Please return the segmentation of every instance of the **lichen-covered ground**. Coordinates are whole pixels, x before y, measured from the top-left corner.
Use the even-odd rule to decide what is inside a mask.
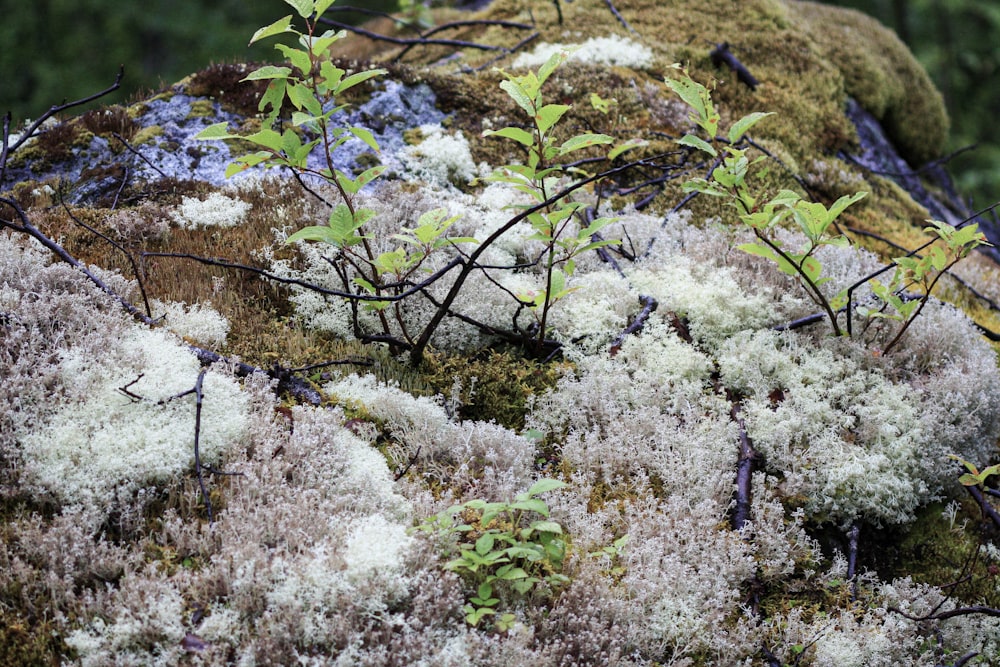
[[[55,124],[10,156],[0,209],[0,622],[0,665],[71,663],[87,665],[917,665],[1000,664],[1000,623],[990,614],[950,614],[968,605],[1000,606],[996,536],[959,483],[954,454],[982,466],[995,462],[1000,424],[1000,380],[995,351],[977,326],[998,330],[996,265],[978,253],[958,267],[963,283],[946,278],[898,345],[883,355],[893,324],[856,322],[852,336],[832,337],[828,323],[776,330],[817,310],[794,279],[736,247],[752,238],[714,198],[686,199],[680,183],[709,169],[675,142],[692,127],[687,110],[663,82],[676,61],[713,88],[724,128],[751,111],[773,111],[751,134],[768,158],[760,192],[789,188],[825,204],[858,190],[870,193],[838,220],[853,244],[819,251],[831,295],[921,242],[926,209],[898,183],[851,160],[865,152],[845,111],[848,96],[870,113],[912,167],[937,158],[948,128],[940,97],[896,38],[860,15],[800,1],[619,3],[578,0],[557,5],[503,0],[476,14],[441,15],[438,21],[487,19],[507,24],[460,24],[441,34],[476,45],[512,47],[534,31],[540,34],[514,53],[446,45],[387,48],[350,37],[337,57],[346,70],[369,66],[347,58],[372,57],[390,72],[352,91],[338,123],[368,127],[383,149],[376,157],[360,142],[346,144],[333,158],[340,169],[389,168],[355,203],[375,211],[365,230],[376,253],[396,247],[394,236],[436,207],[457,218],[448,234],[486,242],[526,200],[510,183],[484,181],[494,168],[523,158],[512,143],[482,133],[523,122],[491,64],[513,73],[537,69],[554,49],[580,46],[542,89],[547,100],[573,106],[555,131],[565,138],[587,131],[648,142],[605,168],[643,157],[649,162],[574,197],[616,221],[601,232],[621,244],[581,256],[545,323],[545,344],[529,342],[531,312],[520,303],[545,288],[544,244],[525,223],[514,226],[485,250],[417,365],[405,351],[450,291],[454,272],[378,316],[318,291],[343,287],[330,246],[284,243],[291,232],[325,221],[337,190],[278,170],[221,177],[227,163],[249,147],[192,137],[220,120],[243,134],[258,130],[258,84],[238,83],[252,67],[215,64],[150,99]],[[151,327],[23,232],[25,220],[62,247],[154,321]],[[761,83],[753,90],[708,56],[723,41]],[[449,246],[427,260],[427,275],[463,258]],[[273,276],[192,259],[190,255],[258,268]],[[202,368],[191,346],[225,358]],[[590,105],[591,92],[615,103],[607,115]],[[928,196],[948,200],[941,188],[925,182]],[[740,462],[753,472],[738,489]]]

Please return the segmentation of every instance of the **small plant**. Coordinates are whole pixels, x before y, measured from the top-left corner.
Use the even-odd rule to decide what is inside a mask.
[[[613,138],[605,134],[583,133],[560,142],[551,131],[571,107],[563,104],[544,103],[541,90],[547,79],[568,57],[567,51],[555,54],[535,72],[515,76],[498,69],[505,78],[499,85],[529,117],[528,128],[512,127],[486,131],[483,135],[503,137],[519,144],[527,151],[526,164],[508,164],[498,169],[486,180],[509,183],[531,197],[531,203],[515,207],[525,210],[546,202],[564,186],[565,176],[585,174],[579,167],[570,167],[558,161],[584,148],[613,144]],[[574,231],[570,229],[571,218],[587,205],[567,196],[544,206],[528,215],[527,219],[535,233],[529,238],[546,244],[541,258],[545,273],[543,289],[529,294],[517,295],[523,305],[528,307],[535,316],[537,342],[540,349],[545,338],[548,315],[553,304],[573,290],[565,285],[575,269],[575,258],[587,251],[619,242],[593,239],[597,233],[616,219],[600,217]],[[607,156],[609,160],[640,144],[636,142],[626,142],[610,150]],[[594,96],[591,103],[606,114],[610,109],[610,102]]]
[[[949,457],[963,465],[967,471],[959,477],[959,483],[967,487],[975,486],[981,489],[985,487],[986,480],[995,475],[1000,475],[1000,464],[989,466],[980,471],[974,464],[956,455],[949,455]]]
[[[841,197],[829,208],[818,202],[809,202],[793,191],[783,189],[769,199],[752,189],[747,180],[753,168],[768,158],[762,155],[751,160],[742,146],[747,131],[772,113],[754,112],[736,121],[729,129],[725,139],[718,137],[720,117],[706,87],[690,78],[686,71],[675,65],[682,73],[681,79],[667,79],[666,83],[692,110],[691,118],[707,135],[707,140],[688,134],[677,142],[707,154],[717,162],[710,179],[694,178],[683,185],[686,192],[696,192],[725,199],[736,211],[741,222],[752,230],[759,242],[742,244],[738,247],[745,252],[772,260],[782,272],[799,279],[810,299],[823,309],[835,335],[842,335],[836,312],[846,304],[846,293],[842,292],[830,300],[819,287],[830,279],[822,275],[822,267],[814,252],[824,245],[845,246],[850,243],[843,234],[830,232],[837,229],[834,221],[847,207],[865,197],[868,193],[863,192]],[[806,237],[806,241],[797,251],[784,248],[776,236],[777,229],[787,218],[792,218]],[[723,143],[722,155],[715,147]]]
[[[387,72],[383,69],[369,69],[350,74],[333,63],[328,50],[347,33],[329,30],[317,36],[318,17],[332,5],[332,0],[285,0],[305,22],[305,33],[292,27],[292,14],[256,31],[249,43],[287,33],[296,35],[300,49],[281,44],[275,46],[288,60],[290,66],[265,65],[246,76],[245,81],[269,80],[258,107],[265,114],[261,130],[247,136],[230,134],[226,122],[211,125],[197,136],[201,139],[241,140],[256,145],[260,150],[236,158],[226,171],[228,177],[254,166],[285,167],[300,175],[312,175],[335,187],[342,201],[332,208],[326,224],[306,227],[290,235],[286,242],[319,241],[338,249],[337,259],[332,263],[342,282],[345,294],[377,314],[384,335],[390,338],[391,326],[384,310],[393,303],[394,318],[405,342],[413,342],[402,316],[399,295],[413,284],[406,281],[420,272],[429,254],[449,244],[475,242],[471,238],[449,239],[444,235],[458,217],[449,217],[444,208],[423,213],[414,229],[404,229],[392,238],[397,242],[395,248],[376,254],[364,227],[375,214],[373,210],[356,206],[356,194],[383,173],[386,167],[377,164],[353,176],[335,166],[334,155],[347,141],[360,140],[377,153],[380,147],[369,129],[357,126],[337,126],[331,119],[347,106],[337,103],[338,97],[353,87]],[[292,107],[290,123],[282,122],[279,115],[285,105]],[[320,147],[320,167],[310,166],[309,157]]]
[[[466,621],[476,627],[486,616],[495,616],[495,628],[502,632],[508,630],[515,621],[515,615],[508,611],[500,612],[501,605],[508,607],[534,590],[544,586],[554,590],[570,580],[560,572],[568,550],[560,524],[549,519],[549,507],[538,495],[565,487],[565,483],[552,479],[540,479],[512,502],[490,502],[478,499],[454,506],[424,521],[418,528],[426,532],[459,536],[458,556],[447,562],[444,567],[461,575],[475,590],[463,608]]]
[[[835,336],[845,334],[838,321],[838,313],[849,305],[849,294],[853,287],[841,290],[831,298],[820,287],[831,279],[823,275],[822,266],[814,254],[822,246],[847,247],[851,241],[837,229],[836,220],[847,208],[865,197],[865,192],[842,196],[829,207],[819,202],[809,202],[791,190],[780,190],[775,196],[768,198],[751,188],[748,179],[753,168],[768,157],[763,154],[751,160],[747,154],[745,135],[757,123],[771,114],[756,112],[739,119],[729,129],[725,139],[718,136],[720,116],[714,106],[709,89],[692,79],[682,67],[674,65],[683,74],[679,79],[666,79],[667,85],[692,109],[691,120],[707,134],[707,140],[688,133],[677,142],[700,151],[716,160],[710,179],[696,178],[684,184],[684,190],[725,199],[736,210],[740,221],[754,233],[758,241],[737,246],[745,252],[771,260],[780,271],[797,278],[812,301],[822,308]],[[934,234],[944,245],[928,245],[929,253],[922,257],[912,253],[894,260],[895,269],[892,280],[886,285],[878,281],[879,272],[860,281],[858,285],[867,282],[880,305],[874,308],[860,308],[859,312],[870,319],[892,320],[902,323],[879,354],[888,354],[926,304],[940,277],[975,248],[989,243],[975,224],[957,228],[939,221],[931,221],[925,231]],[[793,220],[807,240],[795,251],[783,247],[774,232],[788,219]],[[914,286],[922,292],[915,299],[903,295]]]
[[[977,224],[971,224],[958,229],[943,222],[931,220],[931,225],[923,229],[944,243],[929,245],[925,255],[919,257],[916,253],[894,259],[895,269],[889,284],[883,284],[873,277],[869,282],[873,294],[881,303],[881,307],[859,309],[862,314],[871,319],[888,319],[902,323],[895,335],[884,347],[881,354],[887,354],[898,342],[903,334],[925,306],[934,288],[942,275],[977,247],[989,244]],[[920,291],[919,297],[906,299],[902,296],[915,287]]]

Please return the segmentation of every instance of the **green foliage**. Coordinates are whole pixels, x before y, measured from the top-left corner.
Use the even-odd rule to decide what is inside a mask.
[[[820,287],[829,280],[814,253],[823,246],[847,247],[851,242],[837,227],[836,220],[848,207],[867,196],[866,191],[842,196],[830,206],[805,200],[795,191],[781,190],[771,198],[752,185],[749,179],[755,167],[768,158],[764,154],[750,160],[744,135],[757,123],[771,114],[758,112],[749,114],[732,124],[725,139],[718,137],[719,118],[708,88],[693,80],[682,67],[675,65],[681,74],[679,79],[666,79],[667,85],[692,108],[691,119],[706,133],[707,139],[685,134],[677,143],[702,152],[715,160],[709,179],[695,178],[684,184],[685,191],[721,198],[734,209],[740,222],[754,233],[758,241],[737,246],[744,252],[770,260],[782,272],[798,279],[811,299],[824,311],[835,335],[844,335],[838,320],[838,312],[848,305],[848,292],[845,288],[830,299]],[[894,259],[895,271],[890,284],[883,284],[873,276],[867,281],[880,306],[858,309],[863,316],[898,321],[900,325],[881,353],[886,354],[896,345],[905,331],[922,310],[939,278],[974,249],[988,242],[975,224],[958,228],[936,220],[924,229],[943,243],[929,246],[929,253],[922,257],[912,254]],[[795,250],[784,248],[775,231],[790,220],[805,237],[805,242]],[[915,299],[904,298],[904,292],[914,286],[919,287],[923,294]]]
[[[351,74],[334,64],[328,52],[332,44],[346,36],[346,32],[329,30],[317,35],[317,18],[332,4],[332,0],[285,0],[305,23],[305,32],[295,29],[291,14],[255,31],[249,43],[289,33],[295,37],[300,49],[279,43],[275,47],[287,60],[290,66],[265,65],[252,72],[244,80],[269,82],[258,108],[265,115],[262,130],[250,135],[229,134],[227,122],[210,125],[196,137],[207,140],[238,140],[256,145],[257,151],[236,158],[225,171],[228,177],[254,166],[289,168],[296,173],[316,176],[335,187],[343,200],[331,209],[326,225],[307,226],[290,235],[286,242],[315,241],[337,248],[339,263],[350,266],[355,273],[349,281],[346,267],[337,271],[343,280],[345,293],[357,293],[367,309],[378,312],[384,335],[390,335],[390,325],[382,311],[393,304],[397,321],[402,327],[398,298],[432,252],[457,243],[475,243],[473,238],[448,238],[444,234],[458,218],[439,208],[422,214],[414,229],[404,229],[393,237],[397,246],[375,255],[364,228],[376,213],[372,209],[355,207],[356,194],[386,171],[380,164],[353,175],[334,167],[333,155],[348,141],[360,140],[377,153],[379,146],[371,131],[361,126],[338,127],[331,119],[346,107],[336,100],[349,89],[386,73],[384,69],[363,70]],[[308,160],[316,149],[321,149],[322,168],[311,167]],[[289,123],[281,118],[281,112],[288,107],[292,109]],[[403,338],[412,343],[412,338],[403,326]]]
[[[1000,464],[996,464],[985,468],[981,471],[972,463],[956,455],[950,455],[950,458],[959,462],[966,468],[967,472],[961,475],[958,482],[964,486],[976,486],[980,488],[984,487],[987,480],[991,477],[996,475],[1000,475]]]
[[[759,242],[739,245],[742,251],[771,260],[783,272],[799,279],[811,299],[825,311],[835,335],[842,334],[835,310],[843,305],[841,296],[831,301],[819,287],[830,279],[822,275],[822,266],[813,253],[823,245],[846,246],[849,240],[840,233],[829,233],[836,219],[847,207],[865,197],[867,193],[862,192],[840,198],[829,209],[822,203],[803,200],[800,195],[790,190],[782,190],[768,199],[747,181],[753,170],[768,157],[761,155],[751,160],[748,156],[748,148],[741,148],[746,133],[757,123],[772,114],[756,112],[739,119],[730,128],[724,141],[717,136],[720,117],[706,87],[690,78],[684,69],[674,66],[682,72],[679,79],[667,79],[666,84],[692,108],[691,119],[708,135],[706,139],[687,134],[677,142],[705,153],[717,162],[709,179],[693,179],[684,185],[684,190],[722,198],[736,210],[739,220],[754,233]],[[784,248],[776,235],[778,227],[790,217],[806,237],[806,243],[795,251]],[[721,156],[715,144],[722,144]]]
[[[489,502],[478,499],[454,506],[424,521],[418,528],[424,532],[458,536],[458,556],[447,562],[444,567],[461,575],[474,590],[463,610],[470,625],[477,626],[486,616],[493,616],[496,629],[502,632],[508,630],[516,619],[513,613],[502,611],[536,590],[553,590],[565,585],[570,579],[560,573],[568,551],[561,525],[549,518],[549,507],[538,495],[565,487],[565,483],[552,479],[540,479],[512,502]]]
[[[513,127],[485,131],[483,136],[498,136],[520,144],[527,153],[526,164],[509,164],[497,169],[487,181],[511,183],[516,189],[529,195],[530,203],[517,206],[522,211],[542,205],[526,217],[535,232],[529,239],[544,243],[545,286],[541,291],[517,295],[535,316],[539,348],[545,339],[547,318],[553,304],[574,290],[566,286],[566,278],[575,271],[575,258],[585,252],[618,242],[606,240],[595,240],[595,234],[616,219],[601,217],[581,226],[574,234],[570,224],[575,215],[579,215],[585,204],[567,197],[549,201],[566,184],[565,179],[574,175],[590,176],[580,168],[567,166],[561,160],[578,151],[592,147],[611,145],[614,140],[606,134],[584,133],[559,141],[551,131],[570,109],[569,105],[545,103],[541,88],[551,75],[570,55],[564,50],[555,54],[535,72],[515,76],[499,69],[505,78],[499,85],[528,117],[528,129]],[[597,110],[610,111],[610,102],[595,95],[590,100]],[[639,144],[635,142],[628,142],[610,150],[609,159]]]
[[[880,303],[879,307],[859,309],[862,314],[872,319],[890,319],[901,323],[895,335],[885,346],[881,353],[886,354],[896,345],[905,331],[919,314],[928,300],[932,291],[942,275],[974,249],[982,245],[990,245],[975,223],[958,229],[946,223],[932,220],[923,230],[934,235],[943,243],[927,246],[927,253],[922,256],[912,253],[894,260],[895,268],[892,278],[887,285],[874,278],[869,281],[873,294]],[[920,295],[914,298],[903,298],[913,288],[920,290]]]

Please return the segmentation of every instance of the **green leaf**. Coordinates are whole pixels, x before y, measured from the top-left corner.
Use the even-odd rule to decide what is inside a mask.
[[[613,160],[624,152],[647,145],[647,141],[642,139],[634,138],[626,141],[618,145],[611,149],[607,156],[609,160]]]
[[[276,44],[275,49],[279,50],[291,63],[295,67],[305,76],[310,73],[312,66],[308,53],[304,51],[282,44]]]
[[[322,15],[336,0],[316,0],[314,10],[317,17]]]
[[[697,192],[711,196],[724,197],[728,197],[730,193],[720,189],[704,179],[693,179],[684,183],[682,187],[684,192]]]
[[[511,80],[505,80],[500,83],[500,86],[529,116],[534,117],[535,113],[535,106],[533,98],[528,95],[523,86],[516,82]]]
[[[564,488],[569,485],[559,480],[548,478],[544,478],[537,481],[523,494],[517,498],[530,498],[547,492]]]
[[[713,157],[717,157],[718,153],[714,147],[703,139],[688,134],[677,141],[678,144],[695,148],[709,154]]]
[[[292,15],[288,15],[271,24],[257,30],[252,36],[248,46],[260,40],[268,37],[286,32],[294,32],[290,27]]]
[[[479,598],[486,600],[492,598],[493,592],[493,587],[489,582],[484,582],[477,588],[477,594]]]
[[[244,139],[261,146],[277,152],[281,150],[283,145],[282,135],[271,129],[265,128],[251,135],[244,137]]]
[[[339,94],[369,79],[386,74],[387,70],[379,68],[380,69],[365,70],[351,75],[341,81],[336,87],[335,94]]]
[[[311,15],[314,5],[313,0],[283,0],[289,5],[293,7],[299,14],[303,18],[307,18]]]
[[[507,127],[499,130],[487,130],[482,133],[483,136],[498,136],[510,139],[529,147],[534,146],[534,136],[525,130],[513,127]]]
[[[290,244],[300,241],[319,241],[334,244],[334,238],[329,227],[325,226],[310,226],[299,230],[286,238],[285,242]]]
[[[521,498],[519,495],[519,500],[517,500],[510,505],[511,509],[522,511],[531,511],[545,516],[549,516],[549,508],[543,500],[536,498]]]
[[[287,79],[291,73],[290,67],[268,65],[260,68],[249,74],[240,81],[248,81],[272,79]]]
[[[773,112],[754,112],[742,118],[732,125],[728,133],[728,138],[730,142],[734,144],[740,141],[745,133],[758,122],[767,116],[774,115]]]
[[[475,545],[475,549],[478,554],[484,555],[490,552],[493,548],[495,541],[494,534],[487,532],[480,536],[477,540]],[[489,594],[485,595],[480,597],[488,597]]]
[[[221,122],[210,125],[193,137],[198,140],[222,140],[235,138],[239,138],[238,135],[231,135],[228,131],[228,122]]]
[[[271,108],[268,117],[275,118],[279,112],[283,102],[285,95],[287,79],[275,79],[270,82],[260,100],[258,105],[258,109],[263,112],[269,105]]]
[[[296,109],[300,110],[304,108],[311,114],[315,116],[322,114],[322,107],[320,102],[315,98],[311,89],[304,85],[292,82],[286,83],[286,93],[289,100]]]
[[[537,532],[543,532],[557,534],[563,534],[562,526],[558,523],[553,521],[536,521],[531,524],[531,529]]]
[[[353,126],[348,128],[348,132],[359,139],[375,151],[380,151],[379,145],[373,134],[365,128]]]
[[[556,68],[558,68],[569,56],[576,48],[569,48],[553,54],[538,70],[537,79],[539,88],[543,84]]]
[[[582,134],[571,138],[564,142],[559,148],[558,155],[565,155],[571,152],[592,146],[610,144],[614,142],[610,136],[602,134]]]
[[[556,104],[547,104],[538,109],[535,115],[535,121],[540,133],[544,134],[561,119],[565,112],[570,109],[570,105]]]

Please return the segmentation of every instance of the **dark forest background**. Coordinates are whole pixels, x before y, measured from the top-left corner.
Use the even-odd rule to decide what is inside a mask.
[[[104,103],[122,101],[165,86],[213,62],[273,58],[274,50],[268,45],[248,50],[246,44],[253,31],[291,10],[279,0],[144,0],[140,3],[105,0],[0,0],[0,113],[11,111],[16,121],[36,117],[52,105],[96,92],[112,83],[121,63],[127,67],[122,91]],[[945,97],[952,119],[951,151],[977,146],[954,157],[950,168],[961,188],[979,208],[1000,199],[1000,142],[995,125],[1000,103],[1000,3],[977,0],[842,0],[828,3],[849,6],[871,14],[896,31],[930,73]],[[373,0],[354,3],[372,7]],[[396,0],[380,0],[385,8]]]

